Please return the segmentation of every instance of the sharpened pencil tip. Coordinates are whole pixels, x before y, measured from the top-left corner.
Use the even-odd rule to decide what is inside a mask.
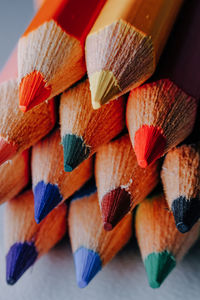
[[[195,198],[188,198],[188,200],[185,196],[181,196],[179,197],[173,201],[171,206],[175,221],[177,229],[182,233],[185,233],[189,231],[198,220],[200,216],[200,203],[199,199]]]
[[[64,154],[64,169],[66,172],[70,172],[86,159],[89,157],[90,153],[90,147],[85,145],[85,144],[82,138],[73,134],[66,134],[62,139],[63,150]]]
[[[189,231],[190,230],[188,226],[182,222],[180,222],[176,224],[177,229],[182,233],[185,233]]]
[[[107,222],[104,222],[104,229],[107,231],[111,231],[113,228],[112,224]]]
[[[112,72],[103,70],[104,71],[97,72],[89,76],[91,95],[92,101],[92,105],[94,109],[99,109],[102,105],[115,98],[117,98],[118,94],[122,91],[121,90],[113,73]]]
[[[76,272],[76,276],[78,287],[82,288],[86,287],[88,284],[101,269],[102,267],[102,263],[99,254],[91,250],[84,247],[79,247],[74,254],[74,260]]]
[[[164,152],[166,144],[166,139],[163,134],[161,129],[158,128],[153,126],[144,125],[135,133],[134,144],[134,148],[138,163],[139,167],[145,168],[149,165],[154,162],[164,154]]]
[[[113,229],[129,211],[130,209],[131,201],[130,194],[123,188],[119,187],[117,188],[112,190],[106,194],[104,196],[101,202],[101,209],[104,225],[104,229],[109,231]]]
[[[4,138],[0,136],[0,165],[2,164],[6,161],[10,159],[15,155],[17,150],[15,145],[11,143],[10,143],[4,139]]]
[[[147,160],[143,159],[144,160],[139,160],[138,163],[139,166],[143,168],[145,168],[149,165],[148,164]]]
[[[73,169],[70,165],[66,164],[65,163],[64,168],[65,172],[69,172],[73,171]]]
[[[172,270],[175,267],[176,263],[174,256],[167,251],[162,251],[164,252],[154,252],[148,255],[144,261],[144,263],[149,283],[149,284],[152,288],[156,288],[160,287],[160,286],[165,279]]]
[[[24,273],[35,261],[38,255],[38,254],[34,245],[34,243],[30,242],[31,243],[25,242],[23,243],[15,243],[10,249],[6,257],[6,280],[9,285],[11,285],[15,284],[18,280]]]
[[[43,76],[40,72],[36,71],[33,72],[25,76],[21,81],[19,87],[19,106],[22,111],[25,112],[40,104],[50,97],[51,91],[51,87],[47,86]]]
[[[57,206],[63,199],[61,194],[60,193],[58,186],[50,183],[46,183],[43,181],[39,181],[33,190],[34,194],[34,200],[35,216],[35,220],[38,224],[39,223]]]
[[[27,107],[22,105],[19,105],[20,110],[24,113],[28,111]]]

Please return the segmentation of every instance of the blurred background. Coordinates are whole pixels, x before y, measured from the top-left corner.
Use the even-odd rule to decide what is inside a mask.
[[[17,41],[20,36],[24,31],[34,13],[34,5],[32,0],[0,0],[0,69],[2,69],[3,65],[17,43]]]
[[[0,208],[0,300],[9,300],[13,299],[18,300],[62,300],[66,299],[75,300],[103,300],[124,300],[128,299],[145,300],[179,300],[198,299],[200,294],[200,242],[197,243],[185,258],[168,277],[159,290],[152,290],[148,285],[146,275],[134,237],[130,242],[111,262],[96,277],[85,290],[80,290],[76,285],[73,261],[68,239],[66,238],[48,254],[40,259],[33,267],[26,272],[16,285],[12,286],[8,286],[5,282],[5,256],[3,246],[3,218],[4,204]],[[25,29],[34,13],[34,8],[32,0],[0,0],[0,69],[2,68],[6,60],[17,43],[17,40]]]

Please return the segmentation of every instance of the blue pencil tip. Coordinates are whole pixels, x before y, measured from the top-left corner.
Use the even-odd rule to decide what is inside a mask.
[[[18,280],[31,265],[33,265],[36,259],[38,254],[35,247],[33,243],[23,242],[25,243],[15,243],[10,249],[6,257],[6,279],[7,283],[11,285],[15,284]]]
[[[85,288],[88,284],[101,269],[102,267],[102,263],[99,254],[91,250],[84,247],[79,247],[74,254],[74,260],[75,264],[76,274],[77,283],[80,288]]]
[[[46,184],[45,182],[41,181],[34,187],[33,193],[34,191],[34,198],[35,218],[36,222],[39,223],[59,204],[62,200],[63,199],[59,191],[59,189],[57,185],[49,184],[51,183]]]

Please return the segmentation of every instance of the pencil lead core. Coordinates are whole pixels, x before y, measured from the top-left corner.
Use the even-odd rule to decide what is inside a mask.
[[[73,134],[66,134],[62,139],[63,150],[64,154],[64,169],[66,172],[70,172],[86,159],[89,157],[90,151],[90,147],[86,146],[82,138]]]
[[[113,73],[109,71],[105,70],[99,72],[97,72],[93,74],[89,77],[91,94],[92,101],[92,105],[94,109],[98,109],[104,104],[113,99],[117,97],[121,90]]]
[[[109,231],[113,229],[119,222],[130,210],[131,203],[131,199],[130,194],[123,188],[119,187],[117,188],[112,190],[105,195],[104,196],[101,203],[101,209],[104,225],[104,229]]]
[[[82,288],[86,287],[88,284],[102,268],[102,263],[99,254],[91,250],[84,247],[79,247],[74,254],[74,260],[76,272],[76,276],[78,287]]]
[[[162,129],[152,126],[144,125],[135,133],[134,144],[134,148],[139,166],[143,168],[145,168],[152,163],[162,156],[164,153],[165,148],[166,144],[166,139],[164,135],[163,134]]]
[[[111,231],[113,229],[113,225],[111,223],[105,222],[104,223],[104,229],[107,231]]]
[[[53,184],[49,183],[46,184],[43,180],[37,183],[37,184],[34,188],[33,193],[34,191],[34,198],[35,218],[36,222],[39,223],[59,204],[62,200],[63,199],[59,191],[59,190],[58,186]]]
[[[13,143],[9,143],[7,140],[0,136],[0,165],[2,164],[6,161],[10,159],[15,155],[17,150],[15,145]]]
[[[189,231],[198,220],[200,217],[200,200],[196,198],[192,198],[188,199],[184,196],[180,196],[172,202],[172,206],[171,206],[175,221],[177,229],[182,233],[185,233]]]
[[[156,288],[160,287],[160,286],[165,279],[172,270],[175,267],[176,263],[174,256],[167,251],[162,251],[164,252],[154,252],[150,254],[145,258],[144,263],[149,283],[149,284],[152,288]]]
[[[15,243],[10,249],[6,257],[6,279],[7,283],[11,285],[15,284],[18,280],[24,273],[35,261],[38,255],[38,254],[33,242],[26,242],[22,243]]]
[[[31,109],[35,106],[38,105],[47,99],[48,99],[51,93],[51,88],[50,86],[46,86],[46,83],[43,76],[40,72],[36,71],[33,71],[22,79],[19,86],[19,106],[22,111],[25,112]]]

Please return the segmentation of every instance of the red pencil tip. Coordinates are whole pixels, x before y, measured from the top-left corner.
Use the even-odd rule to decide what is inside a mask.
[[[16,152],[16,146],[12,144],[7,142],[4,138],[0,136],[0,165],[4,163],[6,161],[12,158]]]
[[[25,76],[21,81],[19,88],[19,106],[22,111],[25,112],[29,110],[35,106],[38,105],[47,99],[48,99],[51,93],[51,88],[50,86],[46,86],[45,87],[46,83],[43,76],[40,72],[36,71],[33,72]]]
[[[162,129],[152,126],[144,125],[136,132],[134,142],[134,148],[139,166],[143,168],[145,168],[163,155],[164,153],[165,148],[166,144],[166,139],[164,135],[163,134]]]
[[[138,161],[139,166],[143,168],[145,168],[149,165],[148,164],[147,160],[143,159],[143,160]]]

